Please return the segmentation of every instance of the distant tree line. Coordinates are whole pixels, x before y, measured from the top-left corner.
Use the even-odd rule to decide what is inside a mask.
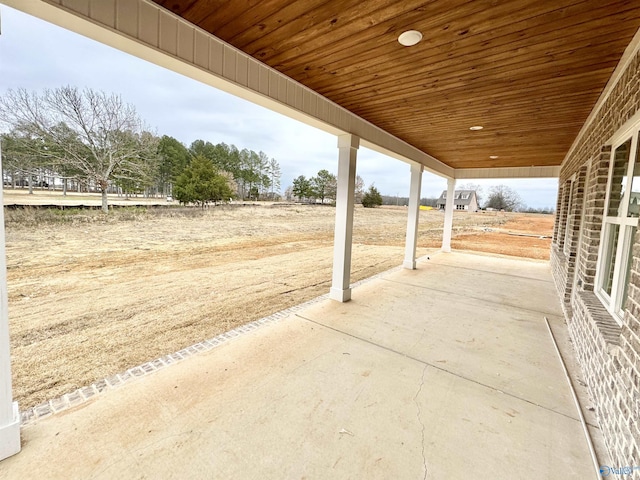
[[[396,196],[382,195],[382,205],[409,206],[409,197],[403,196]],[[437,205],[437,197],[424,197],[420,199],[420,206],[430,206],[435,208]]]
[[[409,206],[409,197],[396,195],[397,196],[382,195],[382,205]],[[437,197],[432,198],[430,197],[424,197],[420,199],[420,206],[430,206],[435,208],[437,205]]]
[[[409,202],[409,197],[397,196],[381,195],[382,205],[408,206]]]
[[[554,214],[556,209],[548,207],[538,208],[530,207],[526,207],[520,210],[520,211],[525,213],[529,213],[550,214]]]
[[[276,200],[280,198],[281,169],[278,162],[265,153],[197,139],[188,148],[175,138],[167,136],[158,137],[141,119],[132,105],[124,103],[118,95],[71,87],[29,93],[25,89],[10,90],[0,98],[0,122],[9,128],[0,137],[3,159],[3,184],[14,186],[49,188],[60,186],[65,194],[68,188],[80,191],[97,191],[101,193],[103,210],[108,212],[107,193],[173,196],[182,203],[191,203],[203,206],[235,198],[257,200]],[[335,203],[337,191],[337,176],[324,168],[311,178],[299,175],[285,193],[288,200],[327,203]],[[554,212],[550,209],[528,209],[516,191],[504,185],[490,187],[484,208],[509,211]],[[363,178],[356,176],[355,201],[372,206],[383,205],[408,205],[408,197],[383,196],[372,184],[365,193]],[[468,182],[457,189],[475,190],[479,205],[483,196],[482,187]],[[437,198],[421,198],[421,205],[436,206]]]
[[[335,204],[337,191],[337,179],[336,175],[331,173],[328,170],[324,169],[318,172],[316,176],[306,178],[303,174],[294,179],[292,185],[286,189],[285,195],[288,200],[304,201],[324,204],[326,203]],[[379,191],[373,184],[365,191],[364,187],[365,185],[364,180],[358,175],[356,175],[355,184],[354,201],[358,204],[362,204],[366,209],[383,205],[383,198]]]
[[[274,199],[279,196],[281,172],[278,162],[264,153],[220,143],[216,145],[203,140],[196,140],[188,148],[176,139],[168,136],[157,137],[141,119],[132,105],[124,103],[119,96],[89,89],[81,90],[74,87],[64,87],[31,94],[24,89],[10,90],[0,98],[0,122],[9,129],[0,136],[3,160],[3,183],[14,187],[21,186],[48,188],[61,187],[65,194],[69,188],[79,191],[97,191],[101,193],[103,210],[108,212],[107,193],[157,195],[172,195],[181,202],[203,205],[236,197],[243,199]]]

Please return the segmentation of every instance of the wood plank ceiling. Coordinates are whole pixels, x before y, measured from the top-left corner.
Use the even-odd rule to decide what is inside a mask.
[[[159,4],[259,60],[267,64],[454,168],[560,165],[632,37],[640,27],[640,2],[636,0],[619,1],[585,0],[245,0],[153,0]],[[412,29],[422,32],[423,40],[413,47],[402,47],[397,40],[400,33]],[[484,130],[470,131],[473,125],[482,125]]]

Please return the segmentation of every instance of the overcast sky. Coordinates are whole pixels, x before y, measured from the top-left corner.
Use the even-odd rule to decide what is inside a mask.
[[[221,142],[265,153],[278,161],[282,169],[282,192],[298,175],[313,176],[322,168],[337,174],[337,142],[336,137],[213,88],[5,6],[0,4],[1,31],[0,40],[0,96],[8,89],[24,88],[37,91],[68,85],[118,93],[128,102],[134,105],[142,118],[160,135],[172,136],[188,146],[197,138],[217,144]],[[409,196],[409,165],[361,147],[358,153],[357,173],[363,178],[367,187],[374,182],[383,195]],[[519,180],[473,180],[484,187],[485,195],[491,185],[504,184],[516,190],[527,206],[539,208],[556,206],[557,179],[523,179]],[[437,197],[446,187],[446,180],[426,172],[423,177],[422,197]]]

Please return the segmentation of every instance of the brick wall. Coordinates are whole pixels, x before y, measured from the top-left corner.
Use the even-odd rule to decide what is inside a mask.
[[[636,233],[633,251],[633,259],[629,289],[624,321],[619,339],[620,350],[617,358],[616,373],[622,387],[620,388],[628,395],[620,395],[615,405],[621,422],[624,435],[618,439],[619,447],[622,451],[623,455],[628,461],[633,458],[636,463],[640,462],[640,231]],[[624,430],[627,426],[629,431]]]
[[[640,110],[640,55],[636,55],[577,143],[577,147],[562,165],[551,257],[554,282],[562,299],[570,334],[599,420],[612,465],[640,465],[640,232],[635,235],[629,291],[622,327],[618,324],[602,305],[594,293],[595,279],[611,150],[605,144],[621,126]],[[567,183],[575,174],[574,194],[569,201]],[[564,248],[564,227],[568,225],[567,248]]]
[[[583,216],[582,237],[580,241],[580,250],[577,261],[577,282],[585,291],[594,291],[595,276],[603,217],[611,148],[604,145],[593,159],[589,171],[589,175],[586,181],[586,196]]]
[[[566,258],[562,250],[556,244],[552,244],[552,253],[550,257],[551,268],[553,279],[559,294],[562,301],[562,306],[565,312],[565,315],[569,316],[567,310],[567,308],[570,303],[570,298],[567,298],[563,287],[567,282],[567,267]]]
[[[556,286],[563,302],[563,308],[568,320],[572,318],[571,296],[574,284],[580,240],[580,227],[584,216],[585,204],[585,188],[587,179],[588,165],[583,165],[573,179],[565,181],[562,194],[558,194],[562,212],[558,215],[556,223],[563,222],[565,228],[558,228],[557,240],[552,243],[551,263],[553,275]]]

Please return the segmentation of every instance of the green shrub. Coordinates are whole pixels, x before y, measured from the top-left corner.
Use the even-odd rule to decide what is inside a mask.
[[[382,197],[379,191],[372,184],[367,191],[363,196],[362,201],[362,205],[367,208],[373,208],[379,206],[383,204]]]

